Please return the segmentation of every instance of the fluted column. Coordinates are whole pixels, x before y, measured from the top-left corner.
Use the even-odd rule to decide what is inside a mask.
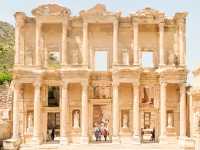
[[[179,32],[178,30],[179,36],[179,42],[180,56],[180,64],[181,66],[185,66],[185,42],[184,27],[184,23],[180,22],[179,25]]]
[[[140,143],[140,115],[139,100],[139,84],[135,84],[134,82],[133,87],[133,94],[134,92],[133,97],[133,142],[136,143]]]
[[[13,133],[12,138],[18,140],[19,138],[19,99],[20,89],[21,85],[19,83],[15,83],[14,90],[13,105]]]
[[[118,91],[119,83],[117,82],[113,82],[113,92],[112,101],[113,101],[112,105],[113,121],[113,132],[112,139],[113,143],[118,143],[119,141],[119,104]]]
[[[67,132],[68,128],[67,123],[68,125],[68,115],[67,115],[69,112],[69,106],[68,91],[68,83],[66,82],[64,82],[62,86],[61,97],[61,116],[60,114],[61,120],[60,119],[61,133],[60,131],[61,138],[60,143],[63,144],[68,144],[68,136]]]
[[[67,40],[66,42],[67,36],[67,23],[65,20],[62,24],[62,46],[61,59],[61,63],[62,65],[66,65],[67,63],[67,58],[66,54],[67,50],[66,51],[67,47]]]
[[[167,83],[163,82],[161,82],[160,87],[160,143],[165,143],[166,141],[166,116],[167,118],[166,111],[166,93]]]
[[[85,81],[81,83],[82,85],[82,93],[81,108],[81,143],[83,144],[87,144],[88,142],[88,85],[87,81]]]
[[[88,22],[83,22],[83,44],[82,48],[83,48],[82,54],[83,58],[83,65],[89,66],[88,65]]]
[[[41,33],[41,28],[42,24],[40,22],[36,21],[36,44],[35,59],[35,64],[36,66],[40,66],[41,64],[40,49],[41,44],[40,43],[41,39],[40,41]]]
[[[133,34],[134,38],[133,43],[133,59],[134,57],[133,64],[135,65],[139,65],[139,57],[138,42],[138,25],[139,27],[138,23],[133,23]]]
[[[186,135],[186,88],[185,90],[186,86],[185,83],[181,83],[183,84],[180,84],[180,137],[185,137]]]
[[[164,43],[164,23],[160,23],[159,26],[159,36],[160,34],[159,39],[159,45],[160,59],[160,64],[158,65],[163,66],[165,65],[165,58]]]
[[[119,64],[118,63],[118,28],[119,24],[118,26],[119,22],[118,21],[114,21],[113,24],[113,65]]]
[[[34,125],[33,136],[33,140],[36,144],[40,144],[41,142],[41,135],[42,137],[41,133],[42,129],[41,131],[41,115],[40,100],[41,102],[40,91],[41,85],[40,81],[36,81],[34,84],[34,89],[35,87],[34,92]]]

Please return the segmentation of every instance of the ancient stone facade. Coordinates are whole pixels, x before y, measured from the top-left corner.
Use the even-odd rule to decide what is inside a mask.
[[[187,73],[185,61],[186,47],[186,43],[185,26],[187,13],[183,12],[176,13],[172,18],[166,17],[164,13],[150,8],[146,8],[126,16],[122,16],[120,12],[109,12],[104,5],[99,4],[88,10],[81,11],[79,16],[70,16],[70,9],[54,4],[50,4],[40,6],[32,11],[33,17],[28,17],[22,11],[15,14],[16,21],[15,40],[15,64],[13,70],[14,83],[13,114],[13,135],[10,141],[5,142],[5,147],[12,147],[12,143],[17,144],[12,148],[16,148],[18,144],[25,145],[30,142],[38,145],[51,142],[51,133],[54,128],[55,132],[55,140],[61,145],[65,145],[71,143],[79,143],[84,144],[94,142],[95,140],[94,130],[99,127],[107,129],[109,133],[108,140],[113,143],[140,143],[152,140],[161,144],[170,142],[184,144],[190,133],[188,118],[188,106],[186,102],[186,83]],[[106,66],[104,71],[99,71],[96,67],[102,60],[98,61],[96,56],[99,52],[104,52],[106,55]],[[147,53],[152,57],[151,66],[146,67],[144,57]]]

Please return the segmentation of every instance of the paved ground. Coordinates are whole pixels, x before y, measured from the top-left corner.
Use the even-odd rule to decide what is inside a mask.
[[[70,145],[65,147],[64,149],[69,150],[179,150],[179,149],[178,145],[174,144],[163,145],[157,144],[142,144],[138,145],[126,144],[112,144],[107,143],[105,144],[97,144],[79,145],[72,144]],[[49,144],[43,144],[45,145],[41,145],[40,149],[45,150],[49,149],[56,150],[54,149],[59,149],[57,144],[53,145],[51,143],[51,147]]]

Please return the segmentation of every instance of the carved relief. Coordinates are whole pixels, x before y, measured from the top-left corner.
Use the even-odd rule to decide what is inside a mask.
[[[154,102],[154,87],[149,86],[145,86],[143,87],[142,88],[141,95],[142,99],[142,103],[145,104],[152,104],[153,106]]]

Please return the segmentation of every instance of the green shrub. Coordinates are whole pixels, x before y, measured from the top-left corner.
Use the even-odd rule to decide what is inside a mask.
[[[0,72],[0,85],[4,84],[6,82],[11,82],[12,78],[12,75],[8,72]]]

